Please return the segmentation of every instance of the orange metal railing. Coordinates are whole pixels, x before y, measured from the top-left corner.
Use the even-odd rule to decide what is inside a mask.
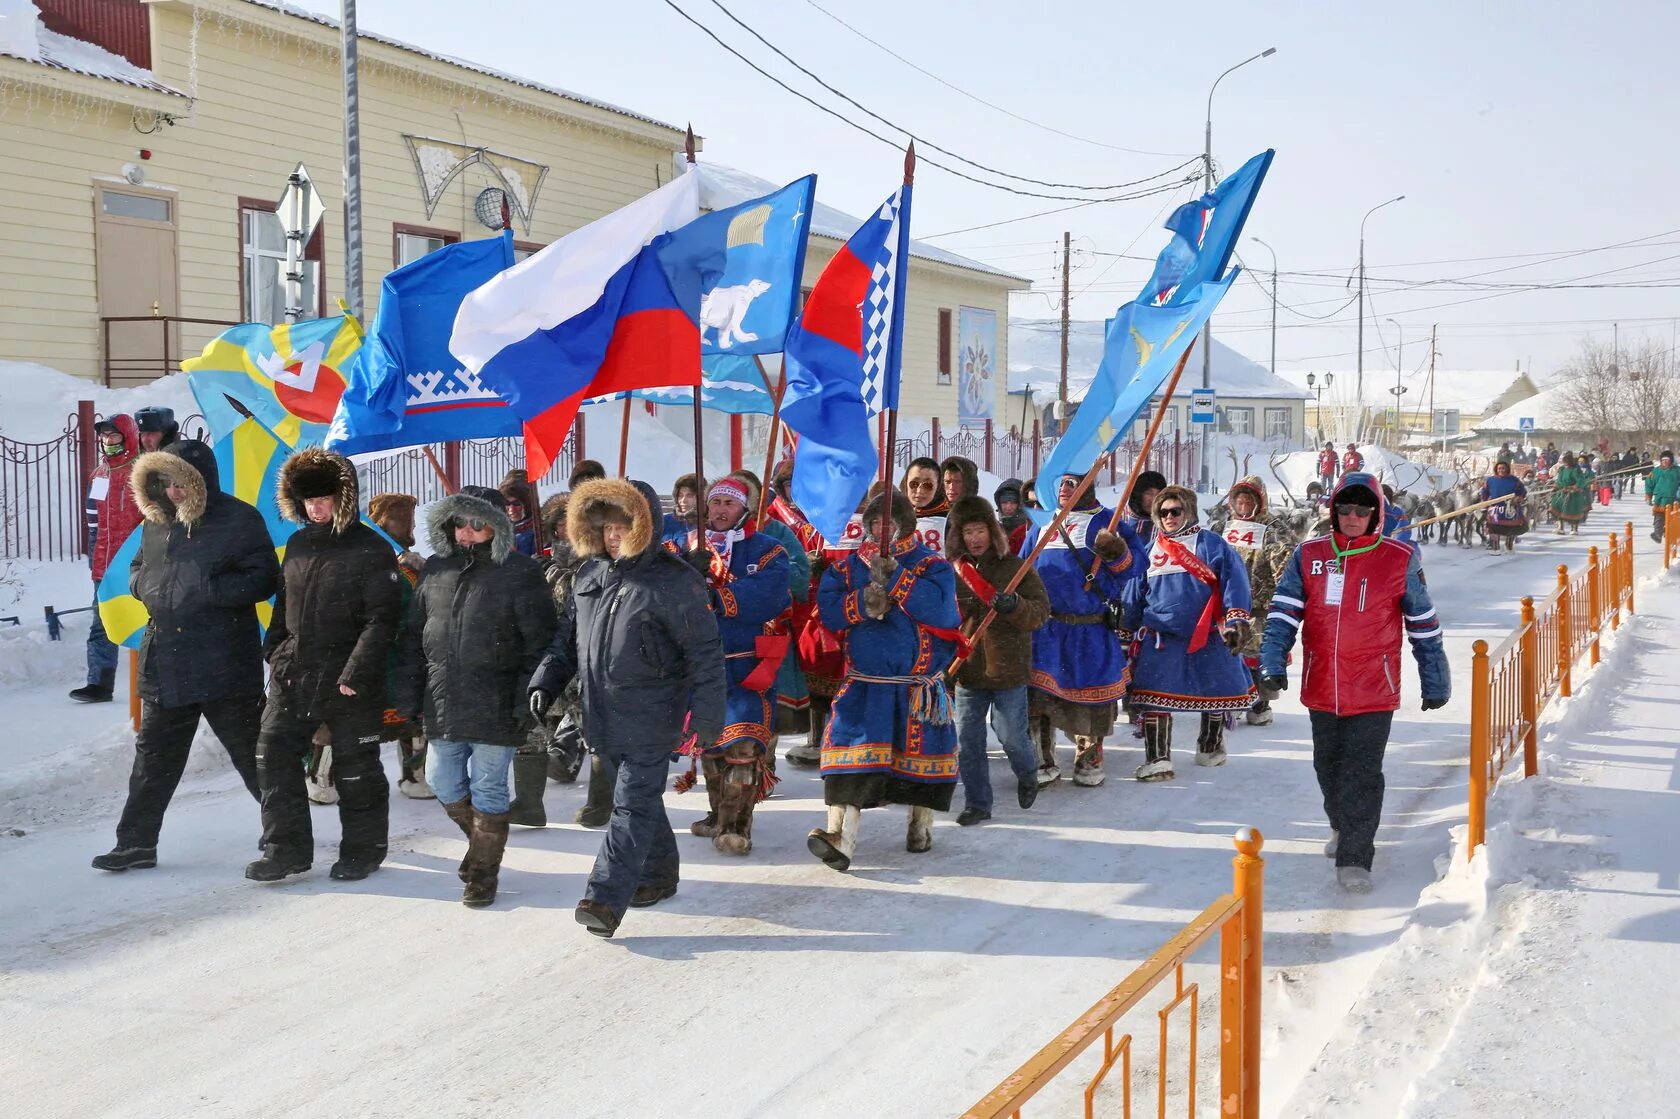
[[[1244,1119],[1258,1119],[1260,1095],[1261,986],[1263,907],[1263,837],[1257,829],[1243,828],[1236,833],[1232,893],[1220,897],[1094,1006],[966,1112],[962,1119],[1020,1119],[1023,1107],[1101,1037],[1104,1059],[1083,1091],[1085,1118],[1093,1118],[1096,1092],[1117,1061],[1120,1065],[1124,1117],[1132,1116],[1132,1033],[1126,1032],[1115,1042],[1118,1021],[1171,976],[1171,997],[1158,1011],[1157,1116],[1167,1115],[1169,1017],[1188,1002],[1188,1114],[1195,1119],[1197,1092],[1197,1039],[1201,1002],[1199,984],[1185,982],[1186,960],[1217,934],[1220,942],[1220,1115]]]
[[[1676,530],[1680,525],[1680,504],[1672,504],[1664,508],[1663,563],[1665,569],[1672,565],[1680,556],[1680,536]]]
[[[1532,597],[1522,598],[1520,626],[1491,652],[1486,641],[1475,641],[1472,660],[1468,854],[1485,842],[1487,801],[1509,761],[1521,750],[1525,777],[1537,773],[1537,729],[1539,719],[1553,698],[1572,695],[1574,669],[1584,655],[1591,666],[1599,662],[1601,633],[1619,627],[1622,613],[1634,611],[1633,524],[1627,521],[1622,534],[1610,534],[1608,553],[1591,546],[1585,568],[1571,575],[1566,564],[1557,566],[1557,588],[1537,606]],[[1680,520],[1672,508],[1668,514],[1668,540],[1674,539]],[[1671,545],[1665,542],[1665,564]]]

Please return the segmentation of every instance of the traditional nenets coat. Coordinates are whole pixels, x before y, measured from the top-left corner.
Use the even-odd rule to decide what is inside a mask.
[[[769,754],[770,769],[774,772],[776,765],[776,745],[780,732],[797,730],[805,723],[809,702],[809,692],[793,641],[795,619],[802,607],[808,607],[811,593],[811,562],[798,533],[772,512],[768,497],[756,475],[752,471],[738,470],[728,476],[746,483],[748,490],[748,509],[753,511],[758,532],[781,543],[788,558],[787,575],[791,601],[789,609],[772,623],[771,635],[789,638],[789,646],[776,677],[776,710],[773,715],[771,748]],[[762,518],[757,514],[762,502],[764,506]]]
[[[1124,693],[1125,646],[1108,623],[1107,608],[1141,567],[1141,559],[1117,534],[1107,531],[1114,515],[1089,495],[1064,518],[1034,563],[1047,592],[1051,610],[1048,622],[1034,633],[1029,715],[1040,751],[1039,783],[1048,784],[1059,778],[1054,749],[1054,730],[1060,730],[1072,737],[1076,746],[1074,782],[1091,787],[1104,781],[1102,741],[1114,728],[1117,703]],[[1031,527],[1022,545],[1023,554],[1031,554],[1045,528]]]
[[[1128,685],[1130,703],[1144,714],[1146,760],[1135,775],[1141,780],[1164,780],[1173,776],[1171,757],[1172,715],[1181,711],[1202,713],[1197,762],[1202,765],[1224,764],[1224,713],[1250,709],[1257,693],[1239,650],[1250,640],[1252,629],[1250,586],[1244,560],[1220,536],[1196,525],[1196,496],[1184,487],[1168,486],[1156,497],[1153,512],[1156,530],[1144,577],[1125,588],[1122,626],[1134,635]],[[1160,509],[1170,504],[1183,505],[1187,515],[1169,530],[1163,526]]]
[[[808,694],[809,729],[806,742],[787,751],[787,760],[798,767],[815,768],[821,764],[821,746],[834,699],[844,680],[846,666],[842,636],[824,626],[816,599],[825,571],[854,554],[863,539],[861,503],[838,542],[827,542],[785,496],[779,496],[768,511],[792,529],[806,548],[810,564],[810,591],[806,602],[794,602],[793,626],[797,651]]]
[[[846,871],[855,850],[861,809],[886,804],[909,805],[908,851],[922,852],[932,848],[932,811],[948,811],[958,776],[956,733],[943,674],[957,654],[959,636],[954,572],[946,560],[915,539],[915,515],[902,494],[892,494],[892,544],[881,543],[886,501],[878,496],[865,508],[864,523],[870,530],[870,545],[834,562],[825,572],[817,595],[822,622],[845,639],[845,680],[836,698],[821,749],[827,827],[811,831],[807,847],[830,867]]]
[[[1512,475],[1510,463],[1496,463],[1493,474],[1487,478],[1478,497],[1481,502],[1504,498],[1509,500],[1487,508],[1488,548],[1497,551],[1503,538],[1507,551],[1514,551],[1515,538],[1528,530],[1526,507],[1524,503],[1528,491],[1521,481]]]
[[[1551,506],[1557,518],[1558,524],[1557,532],[1562,535],[1565,524],[1578,534],[1580,525],[1585,521],[1590,510],[1592,498],[1589,486],[1591,473],[1578,465],[1573,453],[1566,453],[1554,477],[1555,488],[1551,500]]]
[[[705,577],[722,644],[727,687],[725,725],[714,746],[703,754],[701,764],[710,804],[708,816],[690,827],[694,835],[713,838],[714,847],[725,854],[744,855],[750,852],[753,809],[771,784],[767,763],[776,703],[776,675],[789,646],[787,637],[767,634],[767,626],[789,609],[788,554],[775,537],[756,531],[749,510],[749,489],[745,483],[730,476],[712,484],[707,494],[708,506],[715,498],[728,498],[740,505],[740,518],[732,528],[692,533],[688,555],[705,560]]]
[[[1299,542],[1295,533],[1283,519],[1271,514],[1264,484],[1259,477],[1251,475],[1240,480],[1229,491],[1226,502],[1232,513],[1222,532],[1223,538],[1241,557],[1249,579],[1252,617],[1263,617],[1268,610],[1277,582]],[[1261,686],[1260,659],[1261,632],[1259,627],[1251,627],[1249,639],[1238,649],[1257,689],[1258,697],[1245,718],[1250,725],[1269,725],[1272,721],[1271,702],[1278,696]],[[1247,518],[1238,516],[1237,507],[1239,495],[1251,495],[1255,504],[1253,514]]]

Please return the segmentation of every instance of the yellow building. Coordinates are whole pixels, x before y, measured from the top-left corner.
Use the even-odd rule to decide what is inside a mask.
[[[0,359],[30,361],[115,384],[138,383],[171,370],[228,323],[283,319],[285,234],[274,207],[298,163],[310,172],[325,215],[306,245],[304,313],[332,314],[343,291],[342,109],[339,32],[334,22],[258,0],[34,0],[42,19],[33,36],[10,30],[0,39],[0,142],[9,156],[0,166]],[[448,242],[492,235],[475,211],[487,189],[504,192],[520,251],[531,252],[650,191],[673,174],[683,132],[645,115],[365,33],[359,47],[365,313],[372,317],[384,272]],[[938,250],[926,250],[912,260],[903,401],[905,411],[957,422],[961,355],[957,350],[964,308],[996,324],[992,369],[1006,369],[1007,292],[1027,282]],[[807,287],[838,243],[813,233]],[[994,410],[1002,416],[1003,377],[997,376]],[[0,0],[6,10],[27,8],[29,0]],[[501,209],[493,194],[486,202],[493,223]]]

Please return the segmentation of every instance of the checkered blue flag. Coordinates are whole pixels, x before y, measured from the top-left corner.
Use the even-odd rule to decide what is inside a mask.
[[[902,217],[905,188],[901,188],[880,209],[876,219],[887,222],[887,231],[871,269],[869,287],[864,303],[863,373],[861,395],[867,414],[872,417],[886,408],[896,407],[899,375],[899,334],[902,322],[899,271],[900,263],[907,254],[906,224]]]

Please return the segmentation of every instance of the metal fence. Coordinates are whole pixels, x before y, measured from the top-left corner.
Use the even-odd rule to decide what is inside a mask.
[[[413,448],[394,455],[358,465],[358,481],[365,496],[391,492],[414,495],[422,504],[442,498],[450,489],[445,478],[452,475],[456,487],[467,485],[497,487],[510,470],[525,467],[525,448],[523,440],[513,437],[460,441],[452,451],[448,444],[433,444],[423,448]],[[562,445],[547,473],[536,484],[541,497],[565,490],[577,459],[577,433],[575,427]]]

